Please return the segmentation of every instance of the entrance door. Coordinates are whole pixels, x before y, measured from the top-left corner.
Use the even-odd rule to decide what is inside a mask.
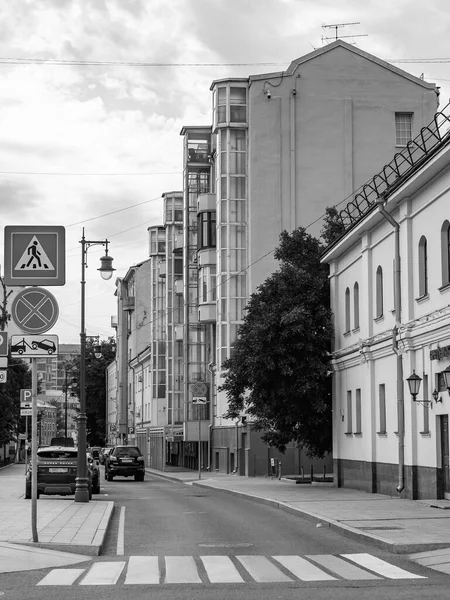
[[[444,490],[445,498],[450,499],[450,471],[449,442],[449,428],[448,415],[442,415],[440,418],[441,449],[442,462],[442,466],[444,479]]]

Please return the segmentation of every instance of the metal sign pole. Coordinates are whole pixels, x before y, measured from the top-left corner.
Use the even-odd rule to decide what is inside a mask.
[[[32,357],[32,419],[31,423],[32,433],[32,456],[31,460],[32,474],[31,488],[32,492],[31,501],[31,525],[33,542],[38,542],[37,521],[37,359]]]
[[[28,416],[25,416],[25,430],[26,428],[25,435],[25,473],[27,473],[28,465],[28,449],[29,445],[28,438]]]

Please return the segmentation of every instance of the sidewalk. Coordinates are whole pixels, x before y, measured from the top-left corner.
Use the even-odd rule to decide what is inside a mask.
[[[100,554],[113,509],[114,503],[109,501],[93,501],[86,503],[75,503],[73,497],[67,498],[56,496],[41,497],[37,503],[37,524],[38,542],[33,542],[31,523],[31,500],[24,500],[24,464],[12,464],[0,469],[0,573],[5,572],[35,569],[50,566],[60,566],[74,564]]]
[[[356,490],[334,487],[329,484],[296,484],[290,479],[250,478],[218,473],[202,473],[202,478],[198,480],[198,472],[167,467],[165,472],[147,469],[147,474],[191,485],[200,486],[248,498],[253,501],[268,504],[313,521],[319,527],[329,527],[340,533],[395,553],[410,554],[412,560],[450,574],[450,509],[450,500],[413,501],[379,494],[370,494]],[[41,498],[38,503],[38,544],[32,543],[31,528],[31,502],[23,499],[23,465],[13,465],[0,470],[0,573],[9,570],[21,570],[20,566],[8,567],[9,563],[25,565],[24,569],[66,565],[90,559],[85,555],[99,555],[113,509],[113,501],[92,501],[86,504],[56,497]]]

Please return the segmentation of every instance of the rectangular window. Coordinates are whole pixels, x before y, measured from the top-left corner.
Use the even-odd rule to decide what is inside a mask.
[[[226,88],[221,86],[218,90],[217,101],[218,101],[217,112],[217,122],[222,123],[226,122]]]
[[[352,419],[353,421],[352,412],[352,393],[351,391],[347,391],[347,428],[346,433],[350,434],[351,432],[352,434]]]
[[[379,387],[379,429],[378,433],[386,434],[386,407],[385,388],[385,384],[380,384]]]
[[[430,433],[429,424],[429,404],[425,403],[423,405],[423,431],[420,433]],[[428,393],[428,375],[423,375],[423,396],[424,400],[429,400]]]
[[[246,88],[230,87],[230,121],[235,123],[239,123],[246,122]]]
[[[356,391],[355,403],[356,421],[355,426],[356,424],[356,429],[355,433],[361,434],[362,430],[362,426],[361,405],[361,389],[357,388]]]
[[[406,146],[407,143],[412,140],[412,121],[413,113],[395,113],[396,144],[398,146]]]

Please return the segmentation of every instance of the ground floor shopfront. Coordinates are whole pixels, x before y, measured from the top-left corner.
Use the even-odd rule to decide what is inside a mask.
[[[202,430],[196,440],[185,440],[185,429],[182,425],[159,427],[137,430],[135,443],[139,446],[146,459],[146,465],[150,468],[164,471],[167,466],[185,468],[199,471],[199,464],[201,471],[206,473],[212,471],[249,477],[258,476],[303,475],[308,478],[313,474],[317,477],[333,473],[331,454],[323,459],[311,459],[299,448],[294,444],[289,445],[284,454],[264,444],[261,439],[261,433],[253,430],[250,424],[244,425],[239,424],[228,427],[205,427],[205,437]]]

